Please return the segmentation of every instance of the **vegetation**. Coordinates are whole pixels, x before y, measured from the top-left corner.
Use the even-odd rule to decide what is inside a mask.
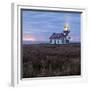
[[[60,76],[76,75],[80,75],[81,73],[81,63],[80,58],[81,60],[80,55],[81,57],[80,52],[80,44],[72,44],[62,45],[58,45],[42,44],[35,44],[37,45],[33,44],[35,45],[23,45],[22,50],[22,54],[23,58],[22,63],[22,78],[26,78],[39,77],[43,77]]]

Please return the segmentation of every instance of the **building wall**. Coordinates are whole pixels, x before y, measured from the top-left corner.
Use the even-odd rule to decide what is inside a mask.
[[[60,40],[56,40],[56,44],[63,44],[61,38]],[[50,44],[55,44],[54,38]]]

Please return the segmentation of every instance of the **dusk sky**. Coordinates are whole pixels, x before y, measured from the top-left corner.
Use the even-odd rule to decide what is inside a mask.
[[[70,31],[71,41],[80,41],[80,29],[81,17],[80,13],[70,12],[55,12],[51,11],[53,12],[49,11],[40,11],[30,10],[32,11],[28,10],[23,10],[22,13],[22,26],[23,38],[22,36],[24,42],[25,41],[49,41],[49,37],[53,34],[51,33],[59,33],[63,32],[65,22],[66,24],[67,22],[70,26]]]

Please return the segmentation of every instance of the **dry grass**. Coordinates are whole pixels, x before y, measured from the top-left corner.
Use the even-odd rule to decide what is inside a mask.
[[[81,71],[81,70],[80,66],[81,67],[80,63],[81,65],[80,58],[80,44],[76,44],[62,45],[43,45],[40,44],[36,45],[23,45],[23,57],[22,66],[23,68],[22,73],[22,77],[24,78],[39,77],[44,77],[59,76],[75,75],[80,75]]]

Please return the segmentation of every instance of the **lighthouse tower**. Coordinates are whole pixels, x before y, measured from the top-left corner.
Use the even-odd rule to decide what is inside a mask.
[[[69,43],[70,36],[69,35],[70,31],[70,27],[69,24],[65,23],[67,24],[64,24],[64,29],[63,33],[65,38],[64,39],[64,43]]]
[[[70,31],[70,27],[69,24],[65,23],[67,24],[64,24],[64,34],[66,37],[69,33]]]

